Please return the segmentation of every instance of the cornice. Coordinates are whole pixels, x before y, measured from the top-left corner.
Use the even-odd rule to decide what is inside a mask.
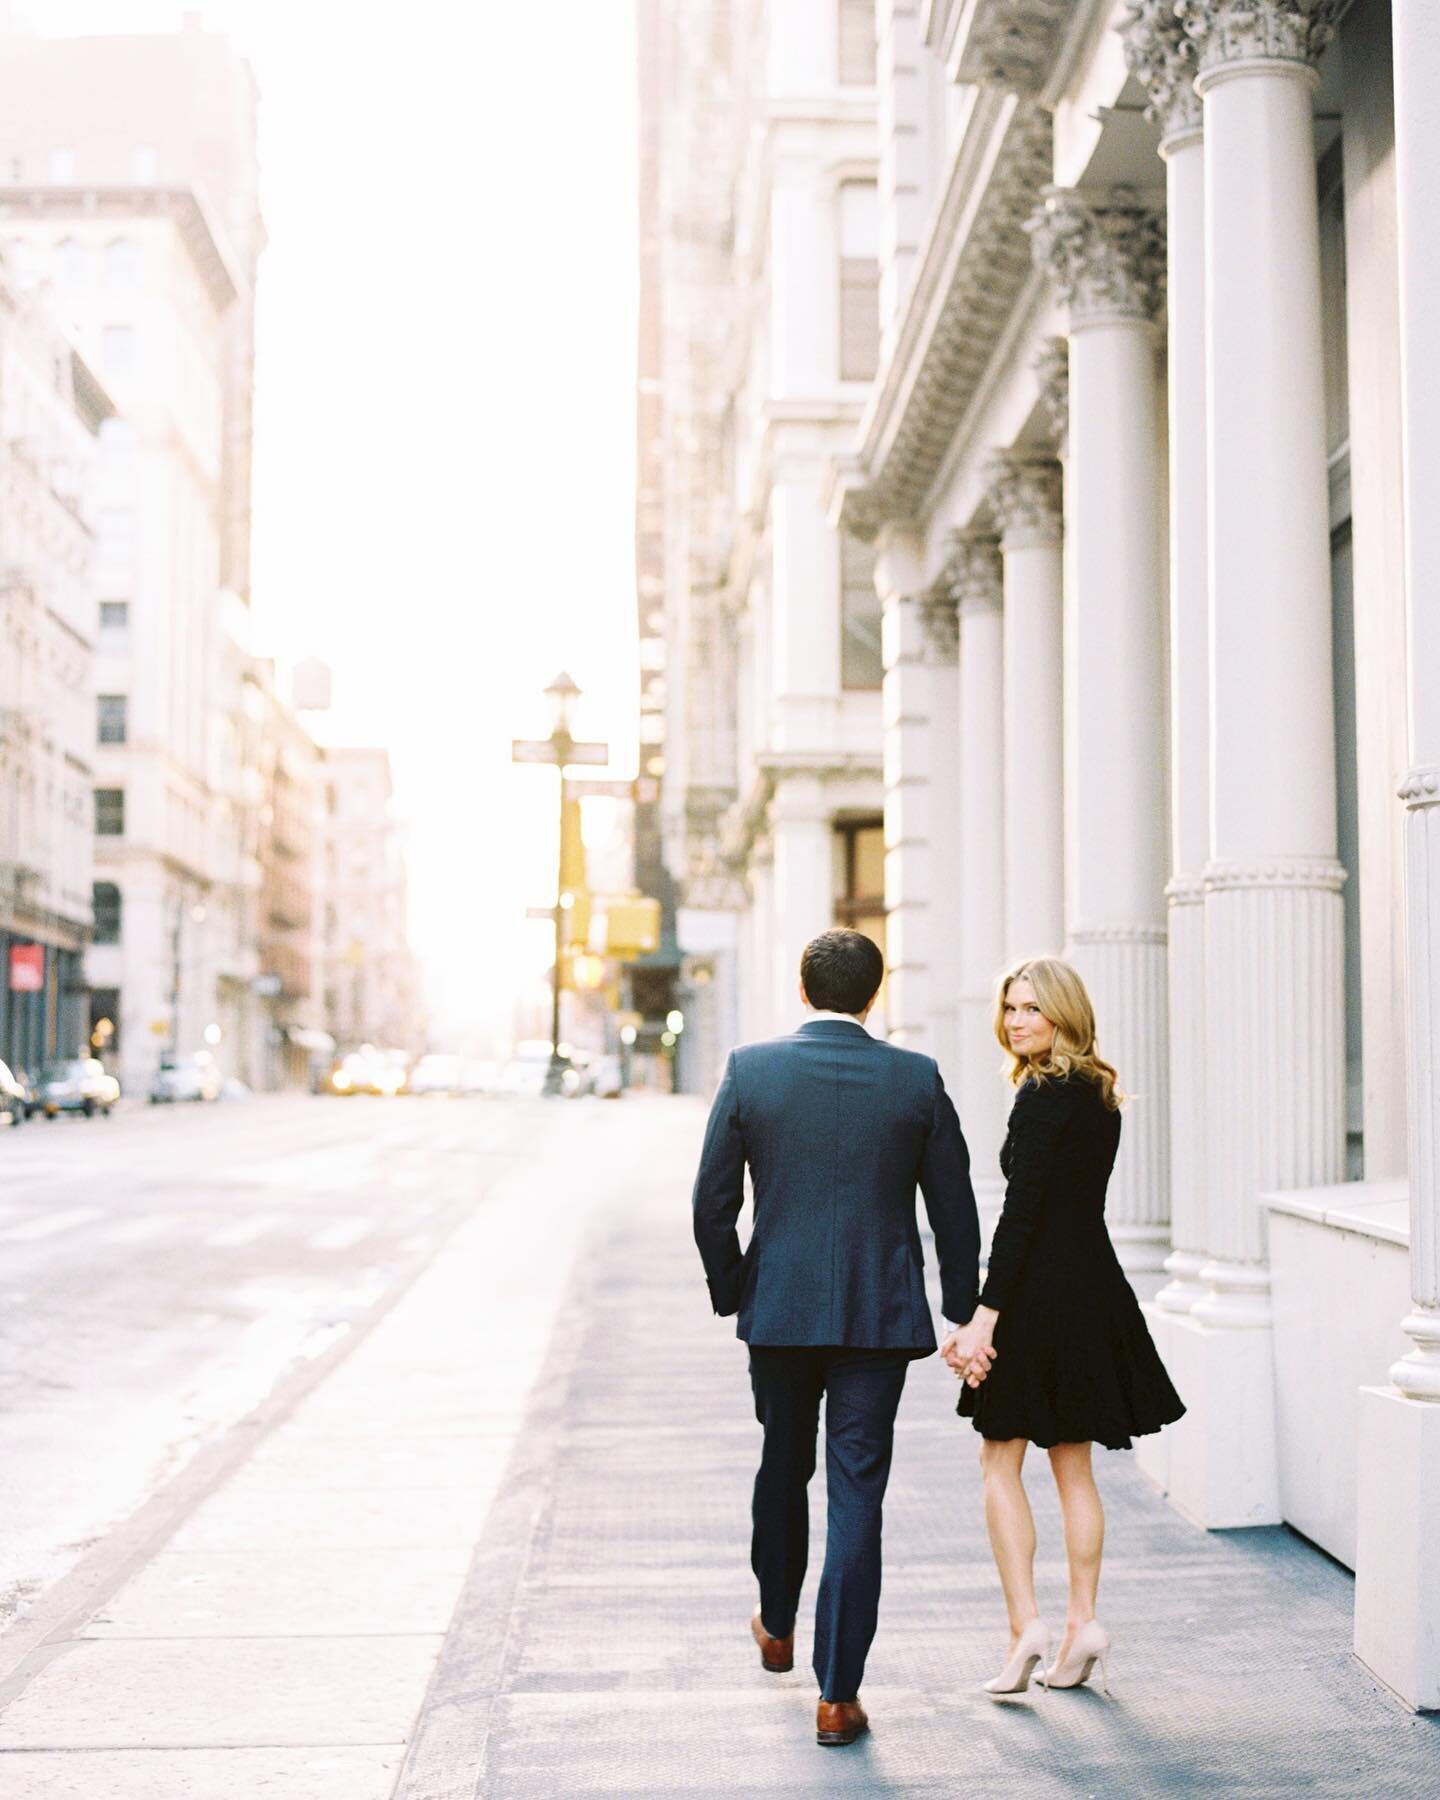
[[[866,409],[856,465],[837,471],[842,527],[863,538],[872,539],[884,519],[916,519],[1031,270],[1026,220],[1052,171],[1051,116],[1033,102],[988,93],[978,96],[912,288],[896,346]]]
[[[199,272],[217,312],[224,310],[238,297],[242,284],[202,203],[190,188],[159,188],[147,186],[25,186],[0,184],[0,220],[22,216],[53,218],[143,218],[168,216],[176,227]]]
[[[968,4],[950,6],[945,28],[950,41],[946,59],[955,80],[980,86],[993,86],[1017,93],[1039,97],[1048,86],[1076,12],[1075,0],[969,0]]]

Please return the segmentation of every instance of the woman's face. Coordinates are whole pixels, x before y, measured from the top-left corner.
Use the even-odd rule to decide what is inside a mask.
[[[1053,1045],[1055,1026],[1042,1014],[1030,983],[1023,977],[1019,977],[1007,988],[1003,1008],[1005,1029],[1010,1047],[1017,1056],[1029,1059],[1043,1059]]]

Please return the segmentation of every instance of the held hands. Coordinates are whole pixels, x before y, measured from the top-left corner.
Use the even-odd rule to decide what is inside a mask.
[[[997,1314],[992,1308],[979,1307],[969,1322],[953,1331],[940,1348],[942,1357],[955,1374],[972,1388],[978,1388],[989,1372],[996,1355],[992,1340]]]

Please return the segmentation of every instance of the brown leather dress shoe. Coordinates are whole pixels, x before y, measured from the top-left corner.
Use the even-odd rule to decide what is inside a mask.
[[[842,1746],[850,1744],[868,1730],[868,1717],[858,1701],[828,1702],[822,1699],[817,1707],[817,1744],[824,1746]]]
[[[761,1621],[760,1609],[757,1605],[751,1621],[752,1634],[759,1647],[762,1666],[767,1672],[778,1673],[790,1672],[793,1668],[793,1633],[783,1638],[772,1637],[765,1629]]]

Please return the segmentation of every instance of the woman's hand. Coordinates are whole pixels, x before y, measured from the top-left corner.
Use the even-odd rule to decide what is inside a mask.
[[[972,1388],[977,1388],[988,1374],[997,1354],[993,1345],[993,1334],[998,1315],[994,1309],[982,1306],[977,1308],[970,1321],[956,1329],[945,1341],[941,1353],[948,1366]]]

